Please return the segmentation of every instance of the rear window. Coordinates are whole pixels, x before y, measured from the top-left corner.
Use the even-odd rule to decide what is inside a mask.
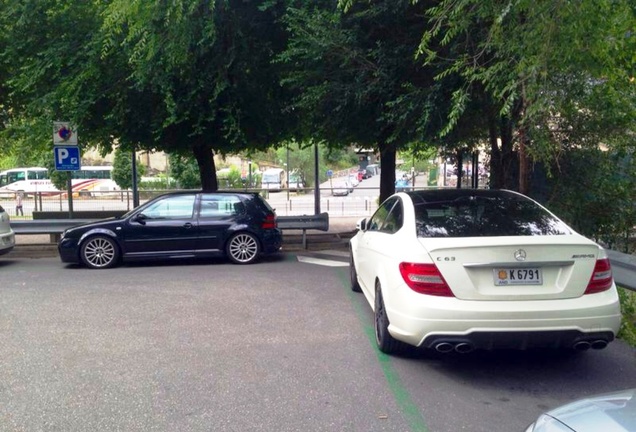
[[[453,200],[444,200],[415,204],[416,226],[418,237],[465,237],[510,236],[563,235],[572,233],[567,226],[533,202],[522,197],[509,195],[492,197],[476,196],[463,196]]]
[[[254,204],[256,204],[260,209],[265,211],[265,213],[275,213],[275,209],[270,206],[270,204],[259,195],[257,194],[253,194],[250,198]]]

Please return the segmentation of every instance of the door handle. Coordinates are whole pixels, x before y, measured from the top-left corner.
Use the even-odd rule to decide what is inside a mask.
[[[185,223],[184,226],[184,228],[188,229],[192,228],[193,225],[192,224],[188,222],[189,223]]]

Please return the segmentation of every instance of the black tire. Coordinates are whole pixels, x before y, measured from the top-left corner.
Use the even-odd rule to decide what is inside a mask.
[[[395,354],[405,350],[407,344],[397,340],[391,336],[388,330],[389,322],[381,292],[380,282],[376,282],[375,304],[374,319],[375,323],[374,324],[376,340],[377,345],[380,351],[386,354]]]
[[[82,245],[80,251],[80,257],[82,261],[88,268],[95,269],[104,269],[113,267],[119,262],[120,256],[119,248],[115,240],[107,236],[101,235],[89,237]]]
[[[350,260],[349,264],[350,270],[350,282],[351,290],[354,292],[362,292],[362,290],[359,284],[357,277],[357,273],[353,257],[353,255],[351,252],[350,256]]]
[[[261,247],[259,242],[255,235],[247,232],[240,232],[232,236],[227,243],[226,248],[226,254],[231,261],[236,264],[251,264],[258,260],[261,251]]]

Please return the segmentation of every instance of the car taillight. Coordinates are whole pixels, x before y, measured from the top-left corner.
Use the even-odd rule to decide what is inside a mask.
[[[608,258],[603,258],[596,261],[594,270],[586,290],[584,294],[591,294],[605,291],[611,288],[613,281],[611,266]]]
[[[436,266],[433,264],[407,263],[404,262],[399,265],[400,272],[404,280],[409,287],[416,292],[429,295],[453,297],[454,295]]]
[[[270,214],[266,215],[264,220],[262,223],[261,228],[264,229],[273,229],[277,228],[276,217],[274,214]]]

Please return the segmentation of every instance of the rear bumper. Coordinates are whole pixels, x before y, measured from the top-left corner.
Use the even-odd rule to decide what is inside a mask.
[[[15,236],[12,230],[8,233],[0,235],[0,255],[8,254],[14,248],[15,244]]]
[[[451,298],[423,299],[416,304],[411,303],[408,310],[393,310],[387,303],[387,311],[390,323],[389,330],[394,337],[414,346],[433,347],[445,340],[452,341],[464,341],[471,344],[474,348],[493,349],[505,348],[574,347],[578,342],[585,341],[591,344],[597,340],[612,341],[619,329],[621,320],[619,299],[615,289],[604,292],[570,299],[510,302],[474,301],[463,301]]]
[[[282,231],[279,229],[274,229],[270,230],[267,230],[262,233],[262,253],[268,254],[277,252],[281,249],[283,241]]]
[[[427,337],[420,346],[442,352],[467,352],[477,349],[487,350],[500,349],[516,349],[520,350],[538,348],[586,350],[590,348],[599,349],[605,348],[607,344],[614,340],[614,333],[610,331],[598,332],[584,332],[577,330],[559,330],[557,331],[511,331],[507,332],[499,331],[477,331],[462,336],[452,335],[432,335]]]

